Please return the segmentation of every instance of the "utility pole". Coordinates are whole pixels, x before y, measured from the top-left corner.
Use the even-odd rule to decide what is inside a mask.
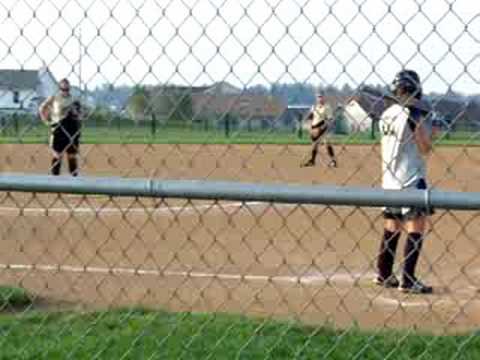
[[[78,37],[77,35],[79,50],[79,57],[78,61],[79,71],[79,87],[81,95],[81,98],[83,94],[82,87],[82,58],[83,54],[82,37],[82,32],[81,23],[79,23],[78,28]]]

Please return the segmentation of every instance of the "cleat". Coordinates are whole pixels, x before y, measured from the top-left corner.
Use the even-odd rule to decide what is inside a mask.
[[[433,292],[433,287],[424,284],[418,280],[415,280],[411,283],[405,284],[405,283],[400,286],[399,290],[404,293],[419,294],[432,294]]]
[[[311,159],[310,159],[306,161],[302,163],[301,163],[300,167],[310,167],[315,166],[315,161],[314,161]]]
[[[387,288],[396,288],[399,286],[399,282],[395,275],[391,275],[385,279],[379,276],[375,277],[373,280],[374,284]]]
[[[331,160],[328,165],[328,167],[337,168],[337,164],[336,160]]]

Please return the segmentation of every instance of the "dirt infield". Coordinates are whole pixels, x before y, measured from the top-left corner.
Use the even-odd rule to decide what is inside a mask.
[[[434,215],[419,268],[419,275],[436,287],[436,294],[428,296],[404,295],[395,290],[379,289],[372,284],[375,256],[382,227],[379,209],[227,202],[214,203],[199,201],[67,196],[10,193],[0,194],[1,278],[3,283],[21,285],[56,304],[93,307],[141,305],[180,310],[231,312],[298,319],[309,323],[376,328],[398,328],[410,326],[442,333],[476,328],[480,320],[479,281],[480,274],[479,245],[480,222],[475,212],[438,212]],[[92,145],[83,147],[82,173],[86,175],[229,180],[260,182],[378,186],[380,174],[379,150],[374,146],[351,146],[337,147],[340,168],[332,170],[320,163],[314,168],[299,168],[298,164],[306,148],[301,146],[123,145]],[[429,162],[432,185],[442,189],[480,191],[480,148],[445,148],[436,149]],[[0,145],[2,171],[46,173],[50,161],[46,147],[38,145]]]

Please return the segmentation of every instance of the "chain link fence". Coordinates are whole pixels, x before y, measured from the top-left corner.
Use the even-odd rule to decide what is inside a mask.
[[[122,178],[247,182],[279,186],[279,193],[291,185],[332,185],[366,189],[380,187],[383,178],[379,123],[395,74],[402,69],[415,69],[420,76],[425,101],[429,103],[428,119],[435,127],[432,152],[427,159],[429,184],[438,191],[478,192],[480,187],[478,129],[480,114],[480,4],[464,0],[343,0],[329,1],[277,0],[115,1],[73,0],[2,0],[0,7],[0,161],[2,173],[47,174],[53,169],[54,129],[41,121],[40,105],[57,92],[60,79],[69,79],[72,97],[81,101],[81,130],[69,136],[69,146],[81,131],[79,152],[64,158],[62,172],[67,175],[77,157],[81,177],[100,176],[113,186]],[[373,284],[377,272],[378,250],[385,229],[381,208],[328,203],[234,200],[220,196],[207,198],[102,194],[74,194],[68,184],[77,180],[64,177],[58,193],[22,190],[21,184],[0,193],[0,258],[2,355],[6,358],[286,358],[290,359],[331,358],[478,358],[479,222],[477,211],[440,208],[429,218],[417,276],[435,288],[433,294],[411,294]],[[314,166],[300,167],[311,152],[309,113],[319,94],[331,110],[331,124],[324,138],[333,146],[335,165],[321,147]],[[404,255],[399,253],[393,271],[401,275]]]

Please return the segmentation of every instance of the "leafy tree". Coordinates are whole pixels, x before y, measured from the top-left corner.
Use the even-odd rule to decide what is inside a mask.
[[[143,121],[149,112],[149,104],[148,95],[145,87],[136,86],[131,97],[129,98],[128,105],[127,109],[130,116],[136,122]]]

